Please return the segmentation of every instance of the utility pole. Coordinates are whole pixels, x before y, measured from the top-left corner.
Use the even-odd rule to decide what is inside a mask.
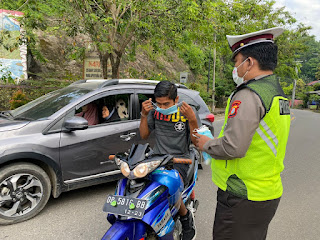
[[[295,107],[294,106],[295,97],[296,83],[297,80],[295,78],[294,80],[292,93],[291,108]]]
[[[294,106],[295,97],[296,85],[297,79],[295,79],[294,80],[292,93],[291,108],[295,107]],[[298,68],[296,64],[295,69],[297,78],[298,78]],[[300,63],[304,61],[295,61],[296,63]]]
[[[210,63],[211,55],[211,51],[209,51],[209,55],[208,70],[208,75],[207,88],[207,92],[209,92],[209,88],[210,76]]]
[[[213,78],[212,93],[212,112],[214,112],[215,108],[215,74],[216,70],[215,72],[216,66],[216,33],[214,36],[214,45],[215,43],[214,49],[213,64]]]

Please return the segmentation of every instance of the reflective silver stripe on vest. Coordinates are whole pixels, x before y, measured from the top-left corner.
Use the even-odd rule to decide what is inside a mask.
[[[277,154],[277,151],[275,147],[269,139],[262,131],[259,127],[256,130],[257,132],[260,136],[266,143],[272,151],[276,157]],[[261,120],[260,123],[263,128],[273,140],[275,143],[277,147],[278,145],[278,140],[271,130],[265,122],[264,120]]]
[[[263,119],[260,121],[260,123],[266,132],[267,132],[274,142],[277,147],[278,145],[278,140],[274,133],[273,133],[269,127],[265,122]]]

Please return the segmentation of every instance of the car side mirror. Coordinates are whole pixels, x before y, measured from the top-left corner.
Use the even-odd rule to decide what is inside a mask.
[[[64,126],[67,130],[71,131],[78,130],[83,130],[88,128],[88,121],[85,119],[81,117],[76,116],[72,116],[74,117],[69,118],[65,121]]]

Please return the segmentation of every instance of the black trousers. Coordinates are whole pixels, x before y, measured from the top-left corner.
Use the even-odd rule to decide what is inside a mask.
[[[213,240],[265,240],[267,235],[268,226],[272,219],[277,209],[280,199],[280,198],[273,200],[264,201],[260,202],[243,199],[235,196],[218,188],[217,197],[217,204],[213,232]]]

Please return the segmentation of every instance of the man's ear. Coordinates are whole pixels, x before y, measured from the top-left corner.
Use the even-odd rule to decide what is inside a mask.
[[[175,100],[175,104],[177,104],[179,99],[179,96],[177,96]]]
[[[253,65],[254,64],[256,64],[257,60],[253,59],[255,58],[249,57],[250,63],[251,68]]]
[[[248,70],[251,70],[254,64],[254,59],[252,57],[248,57],[248,61],[249,65]]]

